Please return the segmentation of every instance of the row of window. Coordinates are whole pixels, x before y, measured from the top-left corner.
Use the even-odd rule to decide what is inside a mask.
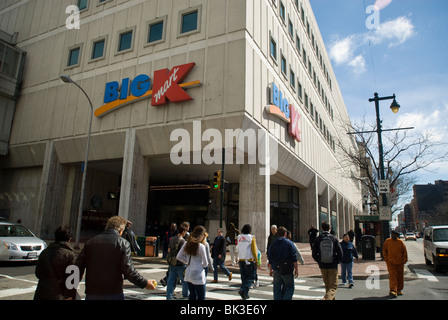
[[[302,56],[303,63],[313,81],[314,84],[330,116],[333,118],[333,111],[328,99],[328,97],[321,82],[307,53],[305,46],[302,42],[297,31],[296,31],[294,37],[294,25],[289,15],[288,18],[288,32],[290,40],[295,46],[298,56]],[[311,29],[307,18],[306,18],[302,4],[299,5],[299,0],[293,0],[295,7],[300,13],[300,19],[304,25],[306,19],[306,27],[308,36],[311,42],[312,47],[320,64],[322,71],[329,86],[330,90],[332,90],[332,82],[325,64],[322,58],[322,54],[315,39],[314,34]],[[279,15],[286,28],[286,9],[283,0],[280,0],[279,9]],[[277,61],[276,43],[275,39],[271,39],[271,56]],[[287,73],[285,63],[282,66],[282,71],[286,77]],[[273,2],[277,8],[277,0],[273,0]]]
[[[306,92],[304,92],[303,88],[295,72],[287,60],[282,50],[278,48],[276,40],[270,31],[270,55],[276,64],[280,64],[280,69],[282,74],[289,82],[291,89],[297,93],[297,97],[304,103],[305,108],[309,115],[321,132],[332,149],[335,150],[335,141],[328,128]],[[303,59],[298,59],[302,62],[317,90],[318,94],[330,117],[334,122],[334,112],[327,95],[308,56],[304,45],[301,41],[297,30],[294,35],[294,24],[289,17],[287,31],[291,42],[295,45],[297,56]],[[321,66],[323,70],[331,90],[331,82],[326,67],[322,62],[322,57],[310,28],[308,20],[306,18],[307,28],[307,32],[313,45],[316,55],[320,55]],[[277,6],[277,0],[272,0],[274,5],[278,8],[279,17],[286,27],[286,9],[283,0],[279,0],[279,4]],[[305,16],[302,3],[299,10],[299,0],[293,0],[297,10],[301,13],[301,20],[305,24]],[[289,66],[289,78],[288,75],[288,64]]]
[[[332,87],[331,78],[329,74],[328,70],[322,56],[322,53],[319,48],[318,42],[314,36],[314,32],[311,27],[307,17],[301,0],[292,0],[295,7],[302,23],[306,29],[306,33],[310,41],[312,47],[319,62],[324,75],[331,89]],[[272,0],[272,3],[277,7],[277,2],[279,1],[279,15],[284,25],[286,26],[286,7],[283,2],[287,0]],[[294,27],[289,15],[288,16],[288,32],[290,36],[292,41],[294,42]],[[297,49],[300,56],[300,39],[297,35],[296,42]],[[305,63],[306,65],[306,56],[304,56]]]
[[[180,23],[179,32],[179,36],[186,36],[200,31],[200,26],[201,6],[184,10],[179,13],[179,19]],[[147,36],[146,45],[154,45],[159,43],[165,41],[166,28],[167,22],[167,16],[156,19],[148,23]],[[126,53],[133,50],[133,47],[135,35],[135,27],[131,27],[118,33],[118,44],[116,50],[116,54]],[[107,36],[93,40],[90,55],[90,61],[95,61],[105,58],[105,54],[107,46]],[[70,47],[68,56],[67,65],[69,68],[79,66],[82,48],[82,45],[75,45],[77,46]],[[87,8],[88,0],[79,0],[78,6],[79,4],[80,8]],[[97,0],[100,2],[107,2],[112,0]]]

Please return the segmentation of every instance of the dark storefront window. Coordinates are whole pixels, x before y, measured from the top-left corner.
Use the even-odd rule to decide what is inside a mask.
[[[286,227],[292,234],[292,241],[299,241],[299,208],[298,197],[299,191],[296,187],[276,185],[271,185],[271,202],[270,225],[275,224],[277,227],[282,226]]]

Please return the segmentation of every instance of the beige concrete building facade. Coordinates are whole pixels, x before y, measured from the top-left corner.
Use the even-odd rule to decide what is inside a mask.
[[[137,236],[149,235],[152,225],[189,220],[192,225],[205,224],[212,236],[222,217],[224,227],[232,221],[240,227],[247,223],[251,224],[260,248],[264,251],[270,224],[284,225],[291,230],[295,241],[308,241],[307,231],[312,223],[317,226],[323,221],[329,221],[339,236],[354,226],[353,216],[362,210],[361,186],[349,178],[352,169],[344,166],[338,142],[357,148],[343,128],[349,117],[311,7],[308,0],[18,0],[0,3],[0,29],[9,34],[17,34],[17,47],[26,52],[23,80],[13,119],[7,156],[0,156],[0,209],[3,216],[13,221],[18,219],[42,237],[49,237],[57,226],[67,223],[75,229],[81,182],[81,164],[84,160],[91,111],[85,95],[74,85],[61,82],[60,75],[68,75],[85,90],[92,102],[94,111],[92,126],[85,198],[83,209],[91,221],[86,223],[85,230],[103,217],[117,214],[132,220]],[[210,188],[214,172],[222,168],[220,149],[225,147],[225,188],[223,213],[220,212],[220,192]],[[77,11],[69,11],[71,4],[79,7],[79,30],[76,26]],[[267,158],[271,169],[269,174],[263,173]],[[165,104],[153,106],[165,97]],[[190,71],[181,68],[193,65]]]

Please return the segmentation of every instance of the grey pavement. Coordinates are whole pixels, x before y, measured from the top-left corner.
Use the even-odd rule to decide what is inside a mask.
[[[372,275],[373,270],[380,273],[379,274],[381,278],[388,278],[388,275],[386,263],[381,258],[380,253],[376,253],[375,260],[362,260],[362,253],[359,253],[359,260],[354,259],[353,274],[355,279],[364,279]],[[305,262],[304,265],[299,264],[299,277],[320,277],[321,275],[318,265],[312,257],[309,243],[295,243],[301,254]],[[157,257],[146,257],[134,256],[133,259],[142,263],[157,263],[166,264],[165,258],[163,259],[161,254]],[[263,275],[269,275],[269,271],[266,264],[267,258],[267,254],[262,252],[262,265],[258,270],[258,274]],[[231,266],[230,255],[227,251],[225,266],[232,272],[240,273],[238,265],[234,266]],[[411,272],[406,266],[405,268],[405,273]]]

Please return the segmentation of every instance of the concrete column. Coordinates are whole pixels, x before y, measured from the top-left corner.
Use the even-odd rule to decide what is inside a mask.
[[[252,233],[256,237],[258,249],[262,252],[266,252],[267,240],[269,235],[270,221],[270,175],[261,175],[260,171],[264,166],[257,164],[242,164],[240,167],[240,183],[239,206],[239,229],[241,230],[245,224],[250,224],[252,227]]]
[[[338,193],[336,193],[336,204],[338,220],[339,230],[339,235],[341,236],[347,231],[343,230],[345,229],[345,223],[343,215],[342,200],[342,198],[340,194]]]
[[[64,219],[65,198],[67,187],[68,168],[60,164],[53,142],[49,141],[47,144],[46,149],[41,178],[38,198],[39,200],[36,215],[32,229],[38,232],[38,236],[42,237],[46,239],[50,239],[54,237],[54,230],[68,220]]]
[[[299,189],[299,215],[300,237],[300,242],[308,242],[309,238],[307,232],[312,224],[318,229],[319,229],[318,223],[319,219],[318,204],[318,195],[317,176],[315,175],[307,189]]]
[[[124,218],[130,220],[133,224],[133,230],[137,236],[144,236],[145,232],[146,218],[149,187],[149,175],[150,169],[149,160],[141,155],[136,135],[136,130],[132,128],[127,130],[124,154],[120,195],[119,215]]]

